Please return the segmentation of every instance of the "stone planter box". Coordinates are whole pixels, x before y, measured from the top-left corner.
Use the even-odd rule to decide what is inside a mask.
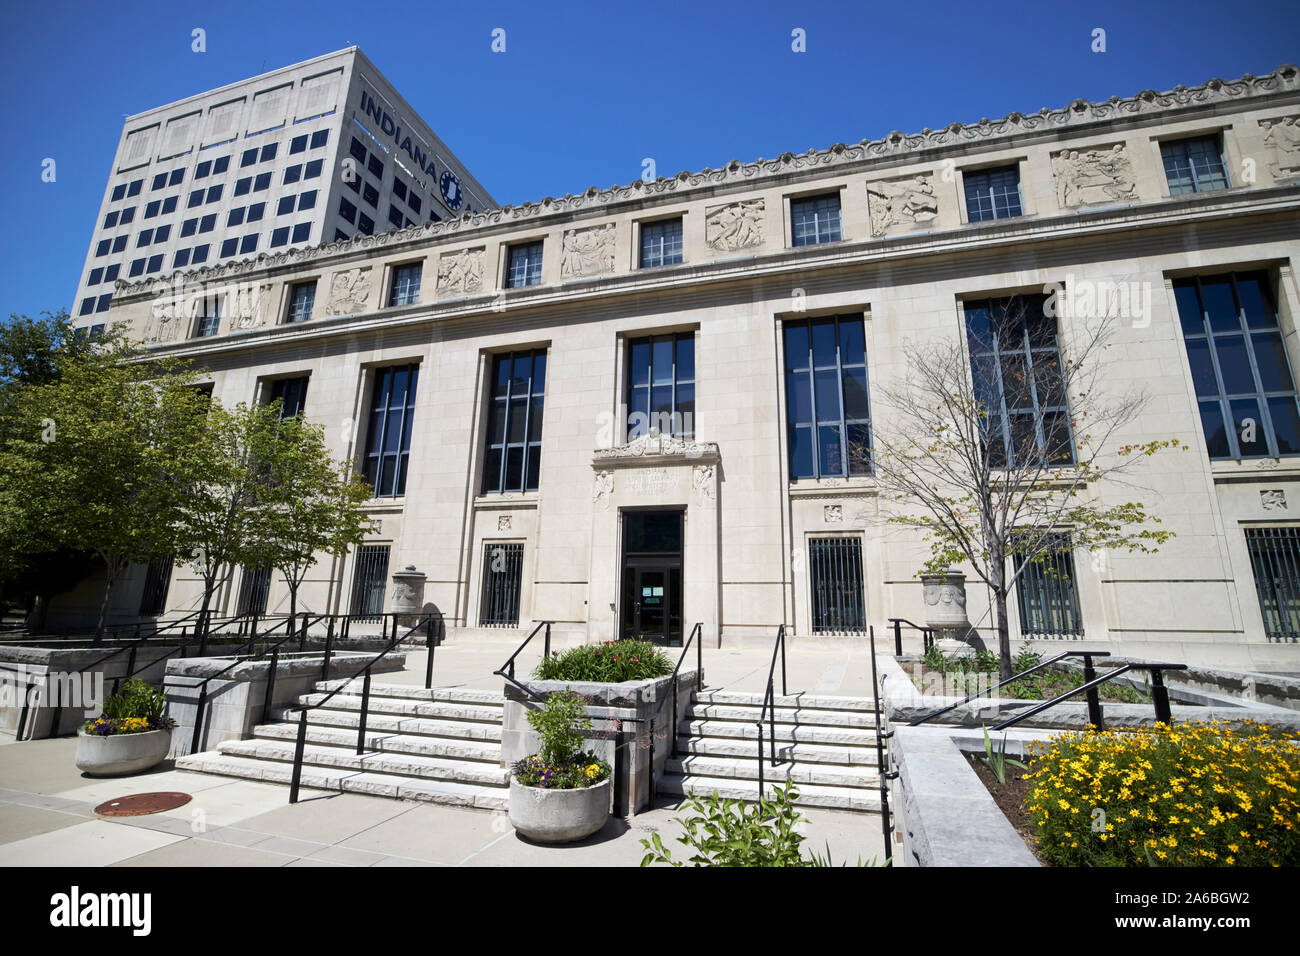
[[[579,789],[561,790],[525,786],[512,776],[510,783],[509,802],[509,816],[512,826],[524,837],[540,843],[567,843],[583,839],[601,830],[609,816],[611,803],[611,777],[593,786]]]
[[[593,720],[592,728],[583,745],[616,769],[612,779],[615,814],[633,814],[649,805],[655,792],[655,780],[662,775],[676,736],[672,723],[672,676],[616,684],[547,680],[520,681],[533,695],[543,698],[556,691],[571,690],[587,702],[587,711]],[[506,680],[502,743],[503,765],[507,767],[539,750],[540,740],[527,721],[528,712],[542,706],[533,696]],[[683,669],[677,676],[678,713],[679,721],[700,686],[701,675],[694,669]]]
[[[167,756],[171,742],[171,730],[155,730],[142,733],[103,736],[78,733],[75,761],[77,768],[90,776],[105,777],[129,775],[142,772],[155,766]]]

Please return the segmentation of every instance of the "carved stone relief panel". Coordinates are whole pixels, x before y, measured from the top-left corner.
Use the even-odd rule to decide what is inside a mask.
[[[933,175],[926,173],[900,179],[868,183],[868,205],[873,237],[894,233],[912,231],[931,222],[937,217],[938,207],[933,184]]]
[[[1052,155],[1051,159],[1057,203],[1062,208],[1084,205],[1123,202],[1136,199],[1136,183],[1134,174],[1124,143],[1111,146],[1091,149],[1064,149]]]
[[[564,232],[561,262],[561,274],[564,279],[596,276],[612,273],[614,269],[615,245],[615,223],[607,223],[599,226],[570,230]]]
[[[460,250],[443,254],[439,259],[437,274],[437,292],[439,296],[451,297],[477,294],[483,291],[484,257],[485,251],[483,247]]]
[[[337,272],[331,277],[327,310],[330,315],[346,315],[364,312],[368,304],[371,286],[372,268],[367,266],[349,269]]]
[[[718,252],[729,252],[763,245],[765,240],[764,223],[765,202],[761,199],[750,199],[707,209],[705,219],[706,241],[711,250]]]

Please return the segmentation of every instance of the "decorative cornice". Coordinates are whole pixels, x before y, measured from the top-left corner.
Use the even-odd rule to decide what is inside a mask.
[[[997,120],[982,119],[973,124],[953,123],[937,131],[927,128],[913,135],[895,131],[878,140],[864,140],[854,145],[838,143],[824,150],[811,149],[799,154],[787,152],[772,160],[761,158],[747,164],[734,159],[719,169],[706,168],[696,173],[685,171],[649,182],[636,181],[603,189],[593,186],[582,192],[471,214],[452,219],[302,248],[294,248],[249,259],[174,274],[167,278],[116,282],[116,293],[127,297],[181,282],[201,283],[409,241],[453,236],[486,227],[599,208],[618,202],[658,196],[696,188],[760,182],[781,175],[814,168],[835,168],[873,159],[890,158],[937,148],[992,141],[1024,133],[1046,131],[1163,112],[1300,89],[1300,69],[1288,63],[1261,77],[1249,73],[1232,82],[1216,78],[1194,87],[1180,85],[1163,93],[1151,90],[1097,102],[1079,99],[1060,109],[1044,108],[1033,114],[1012,112]]]
[[[719,446],[715,443],[691,441],[651,432],[624,444],[594,451],[592,465],[597,470],[613,467],[631,465],[658,465],[695,463],[704,464],[715,463],[720,460]]]

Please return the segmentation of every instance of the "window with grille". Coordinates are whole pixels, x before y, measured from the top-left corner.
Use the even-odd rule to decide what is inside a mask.
[[[164,613],[173,565],[173,557],[167,556],[151,562],[148,566],[138,614],[144,616],[152,616]]]
[[[540,476],[540,458],[547,354],[544,348],[498,355],[493,358],[491,406],[488,413],[483,485],[483,494],[537,490]]]
[[[350,609],[351,614],[361,619],[379,619],[384,612],[390,552],[390,545],[364,545],[358,549],[354,573]]]
[[[369,429],[363,466],[363,474],[374,490],[375,497],[392,497],[404,495],[409,462],[409,453],[419,367],[413,364],[378,369],[374,372]]]
[[[965,311],[975,397],[987,412],[982,435],[994,467],[1002,468],[1012,461],[1019,467],[1036,462],[1045,456],[1049,465],[1068,465],[1074,462],[1073,441],[1058,344],[1056,317],[1046,314],[1043,296],[1017,296],[1004,300],[990,300],[966,305]]]
[[[792,239],[794,247],[837,241],[842,238],[840,200],[838,194],[790,200]]]
[[[1171,196],[1192,193],[1226,189],[1229,183],[1223,159],[1219,136],[1211,136],[1161,143],[1161,152]]]
[[[1247,528],[1245,534],[1267,639],[1278,642],[1295,642],[1300,639],[1300,527],[1273,527],[1269,528]]]
[[[245,568],[243,572],[237,606],[237,613],[241,615],[249,614],[259,616],[266,614],[272,570],[270,567],[251,569]]]
[[[506,284],[509,289],[540,284],[542,263],[543,241],[536,242],[520,244],[509,247],[509,253]]]
[[[790,474],[791,479],[864,475],[870,472],[870,425],[864,329],[862,315],[846,315],[783,323]]]
[[[1035,560],[1029,561],[1015,585],[1018,599],[1021,635],[1027,638],[1042,637],[1049,638],[1082,637],[1083,629],[1077,594],[1073,556],[1068,534],[1052,535],[1045,551]]]
[[[861,541],[856,538],[811,538],[809,542],[809,575],[811,590],[811,616],[813,633],[849,632],[860,633],[866,629]]]
[[[482,598],[480,609],[479,627],[514,627],[518,625],[519,615],[523,543],[486,542],[484,546]]]
[[[1177,279],[1173,286],[1208,452],[1211,459],[1240,459],[1300,455],[1300,414],[1295,386],[1267,275],[1263,271]]]
[[[640,267],[645,268],[676,264],[683,262],[682,241],[682,219],[674,219],[655,222],[643,223],[640,227]]]
[[[628,342],[628,368],[626,397],[628,413],[627,440],[632,440],[647,434],[656,426],[660,434],[689,439],[694,433],[695,385],[694,332],[642,338]]]
[[[301,376],[292,378],[278,379],[271,383],[267,392],[267,405],[277,401],[281,401],[280,419],[302,415],[305,407],[305,401],[309,380],[307,376]]]
[[[969,172],[963,172],[963,179],[968,221],[974,222],[1022,216],[1019,173],[1017,165],[1003,168]]]
[[[313,308],[316,290],[316,281],[295,284],[292,289],[288,319],[289,322],[300,322],[310,320]]]

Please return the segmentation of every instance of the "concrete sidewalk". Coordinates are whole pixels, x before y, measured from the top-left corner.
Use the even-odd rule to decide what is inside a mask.
[[[637,866],[644,853],[639,841],[657,830],[675,857],[687,852],[677,840],[681,807],[669,800],[626,821],[613,817],[602,831],[586,841],[563,847],[544,847],[517,837],[505,813],[450,807],[358,795],[306,791],[300,804],[287,805],[287,787],[174,770],[167,761],[156,771],[115,780],[84,777],[73,765],[75,738],[20,743],[0,748],[0,866]],[[835,863],[884,858],[878,815],[807,809],[805,854],[830,850]],[[150,791],[180,791],[194,796],[189,805],[144,817],[96,818],[92,808],[109,799]]]

